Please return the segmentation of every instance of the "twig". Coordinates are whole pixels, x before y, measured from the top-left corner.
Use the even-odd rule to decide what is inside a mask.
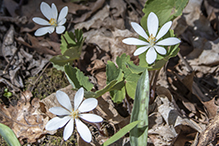
[[[13,60],[15,56],[20,49],[21,45],[19,45],[17,49],[13,55],[11,59],[8,63],[4,70],[3,69],[3,74],[6,74],[6,72],[11,64],[11,63]]]
[[[191,66],[189,64],[182,56],[179,51],[178,54],[179,58],[183,61],[185,65],[191,73],[192,71],[193,73],[193,70]]]
[[[150,82],[150,103],[148,104],[152,104],[155,98],[155,89],[157,80],[160,70],[160,69],[156,71],[153,71],[153,72]]]

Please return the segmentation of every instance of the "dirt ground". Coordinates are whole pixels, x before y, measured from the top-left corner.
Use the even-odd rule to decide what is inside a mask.
[[[48,110],[49,108],[57,105],[55,97],[55,92],[60,89],[66,92],[72,100],[76,91],[73,90],[64,73],[55,69],[49,60],[53,57],[60,54],[60,35],[49,34],[39,37],[34,36],[34,32],[41,27],[32,21],[33,17],[44,17],[39,8],[42,0],[0,0],[0,122],[10,127],[18,138],[22,145],[81,145],[85,146],[94,145],[101,145],[111,136],[130,122],[130,112],[133,105],[133,100],[128,96],[130,107],[125,100],[121,103],[112,103],[109,92],[98,98],[98,107],[93,111],[104,118],[104,122],[99,125],[88,125],[94,138],[90,144],[84,142],[79,136],[75,130],[71,137],[66,141],[62,140],[63,132],[63,128],[51,133],[45,130],[46,123],[54,116]],[[218,88],[219,82],[219,37],[219,2],[215,0],[190,0],[183,11],[182,15],[174,20],[171,29],[173,29],[177,37],[181,39],[180,51],[176,57],[170,59],[168,63],[160,70],[155,88],[153,89],[155,98],[151,101],[149,109],[149,118],[148,145],[155,146],[193,146],[218,145],[219,117],[217,113],[219,102],[218,98],[219,92]],[[94,86],[92,91],[103,89],[106,85],[106,65],[108,60],[116,62],[116,57],[120,56],[124,53],[130,56],[131,60],[137,65],[140,59],[132,54],[136,50],[136,46],[128,45],[122,43],[123,39],[129,37],[139,37],[131,27],[130,22],[135,22],[139,23],[144,14],[142,11],[146,0],[80,0],[73,2],[69,0],[44,0],[48,4],[55,3],[59,11],[65,6],[68,6],[67,22],[65,23],[66,31],[72,32],[76,29],[82,29],[85,40],[80,58],[80,69],[89,79]],[[126,135],[114,143],[113,146],[125,146],[130,145],[129,140],[129,134]],[[7,145],[2,138],[0,138],[0,145]]]

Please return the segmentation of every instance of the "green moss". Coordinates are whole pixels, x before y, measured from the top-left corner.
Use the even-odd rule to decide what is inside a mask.
[[[55,92],[60,89],[69,85],[69,83],[64,73],[64,72],[58,70],[54,68],[50,68],[46,69],[42,76],[39,79],[35,85],[35,88],[33,90],[33,96],[38,98],[42,99]],[[34,76],[36,77],[32,77],[28,78],[28,79],[25,84],[27,88],[29,86],[27,85],[34,83],[38,76]]]
[[[0,136],[0,145],[3,146],[7,146],[7,144],[3,138],[3,137]]]

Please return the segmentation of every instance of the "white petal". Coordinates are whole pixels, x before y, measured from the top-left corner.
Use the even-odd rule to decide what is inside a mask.
[[[80,118],[81,118],[89,122],[102,122],[103,120],[103,118],[95,114],[80,114]]]
[[[70,116],[66,116],[62,118],[56,117],[52,118],[49,122],[48,121],[45,127],[46,130],[51,131],[56,130],[64,126],[71,118]]]
[[[56,33],[58,34],[62,34],[65,30],[65,26],[57,26],[56,29]]]
[[[147,51],[146,56],[146,60],[148,64],[152,64],[156,59],[157,58],[157,54],[153,47],[152,47]]]
[[[72,107],[71,102],[67,94],[64,92],[60,90],[59,89],[56,93],[56,95],[57,99],[60,104],[71,112],[72,111]]]
[[[41,36],[46,34],[47,33],[52,33],[53,32],[55,28],[52,26],[47,26],[49,27],[44,27],[37,29],[35,33],[33,34],[36,36]]]
[[[40,9],[44,16],[49,20],[52,18],[53,18],[52,10],[48,4],[44,2],[42,2],[40,6]]]
[[[55,27],[54,26],[50,26],[49,28],[48,26],[48,30],[49,34],[53,33],[55,29]]]
[[[58,21],[58,25],[60,26],[64,24],[66,22],[66,18],[65,18],[60,21]]]
[[[164,55],[166,54],[166,49],[164,47],[158,46],[155,45],[154,47],[159,54]]]
[[[148,36],[145,31],[138,23],[132,22],[131,23],[131,24],[136,33],[137,33],[141,36],[145,38],[147,41],[148,37]]]
[[[92,136],[90,131],[87,126],[78,119],[75,119],[77,130],[80,135],[82,139],[88,143],[92,142],[91,141]]]
[[[150,46],[148,45],[149,46],[140,47],[134,52],[134,56],[140,55],[141,54],[145,52]]]
[[[57,20],[58,12],[55,4],[53,3],[52,2],[51,8],[52,12],[51,12],[53,16],[54,19]]]
[[[38,17],[34,17],[32,20],[36,23],[40,25],[50,25],[48,21],[44,19]]]
[[[170,28],[172,24],[172,21],[170,21],[166,23],[162,26],[157,35],[156,38],[157,41],[167,33]]]
[[[123,39],[122,42],[129,45],[148,45],[150,44],[146,42],[138,39],[136,38],[125,38],[127,39]]]
[[[167,38],[156,43],[156,45],[161,45],[166,46],[175,45],[181,42],[178,38],[172,37],[168,37],[170,38]]]
[[[61,107],[53,107],[49,109],[50,112],[56,115],[62,116],[64,115],[68,115],[71,113],[65,109]]]
[[[84,95],[84,90],[82,86],[76,93],[74,99],[74,110],[77,110],[79,105],[80,105],[83,99]]]
[[[59,14],[58,20],[58,22],[63,20],[61,19],[63,19],[67,16],[68,12],[68,7],[66,6],[62,8]]]
[[[85,99],[79,107],[79,109],[78,107],[79,112],[87,112],[93,110],[95,107],[96,109],[96,107],[98,103],[97,99],[93,98],[87,98],[89,99]]]
[[[159,22],[158,18],[155,13],[151,12],[148,16],[147,21],[147,25],[149,33],[150,36],[152,34],[154,38],[156,36],[158,29]]]
[[[74,128],[74,119],[71,119],[65,127],[63,133],[63,137],[65,141],[72,135]]]

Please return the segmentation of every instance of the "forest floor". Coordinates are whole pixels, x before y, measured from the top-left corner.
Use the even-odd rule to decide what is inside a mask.
[[[75,130],[71,137],[67,141],[63,141],[63,128],[52,133],[45,130],[46,123],[54,116],[48,110],[50,107],[57,106],[55,92],[60,89],[65,92],[73,98],[75,93],[68,81],[64,73],[55,69],[49,61],[52,57],[60,54],[60,35],[47,35],[39,37],[34,36],[34,32],[41,26],[35,24],[32,20],[33,17],[44,17],[39,9],[42,0],[25,0],[19,6],[19,0],[0,0],[0,122],[10,127],[18,138],[22,145],[81,145],[86,146],[103,144],[107,139],[129,123],[130,119],[130,112],[133,105],[127,106],[125,99],[122,103],[113,103],[109,93],[104,94],[102,97],[98,98],[98,106],[94,112],[105,118],[99,133],[95,125],[89,125],[89,128],[92,132],[93,137],[92,142],[88,144],[82,140]],[[219,37],[219,2],[212,0],[190,0],[182,15],[174,20],[171,29],[173,29],[177,37],[181,39],[180,50],[179,54],[175,57],[170,59],[167,65],[160,70],[155,90],[155,99],[151,103],[149,109],[149,120],[148,145],[161,146],[165,145],[186,146],[219,145],[217,134],[219,130],[219,118],[217,111],[219,104],[218,96],[219,94]],[[90,82],[94,84],[93,91],[103,89],[106,85],[106,65],[109,60],[115,62],[117,57],[123,54],[130,55],[131,60],[137,65],[140,59],[132,54],[136,50],[136,46],[128,45],[122,43],[123,39],[129,37],[139,37],[131,27],[130,22],[135,22],[139,23],[144,14],[142,10],[146,1],[144,0],[96,0],[75,2],[58,0],[44,0],[47,4],[55,3],[59,11],[65,6],[68,6],[68,10],[67,21],[65,25],[67,31],[73,31],[76,29],[82,29],[85,40],[80,60],[80,69],[85,75],[89,77]],[[125,146],[130,145],[128,134],[111,145],[116,146]],[[0,138],[0,145],[7,145],[2,138]],[[129,99],[132,104],[134,99]]]

